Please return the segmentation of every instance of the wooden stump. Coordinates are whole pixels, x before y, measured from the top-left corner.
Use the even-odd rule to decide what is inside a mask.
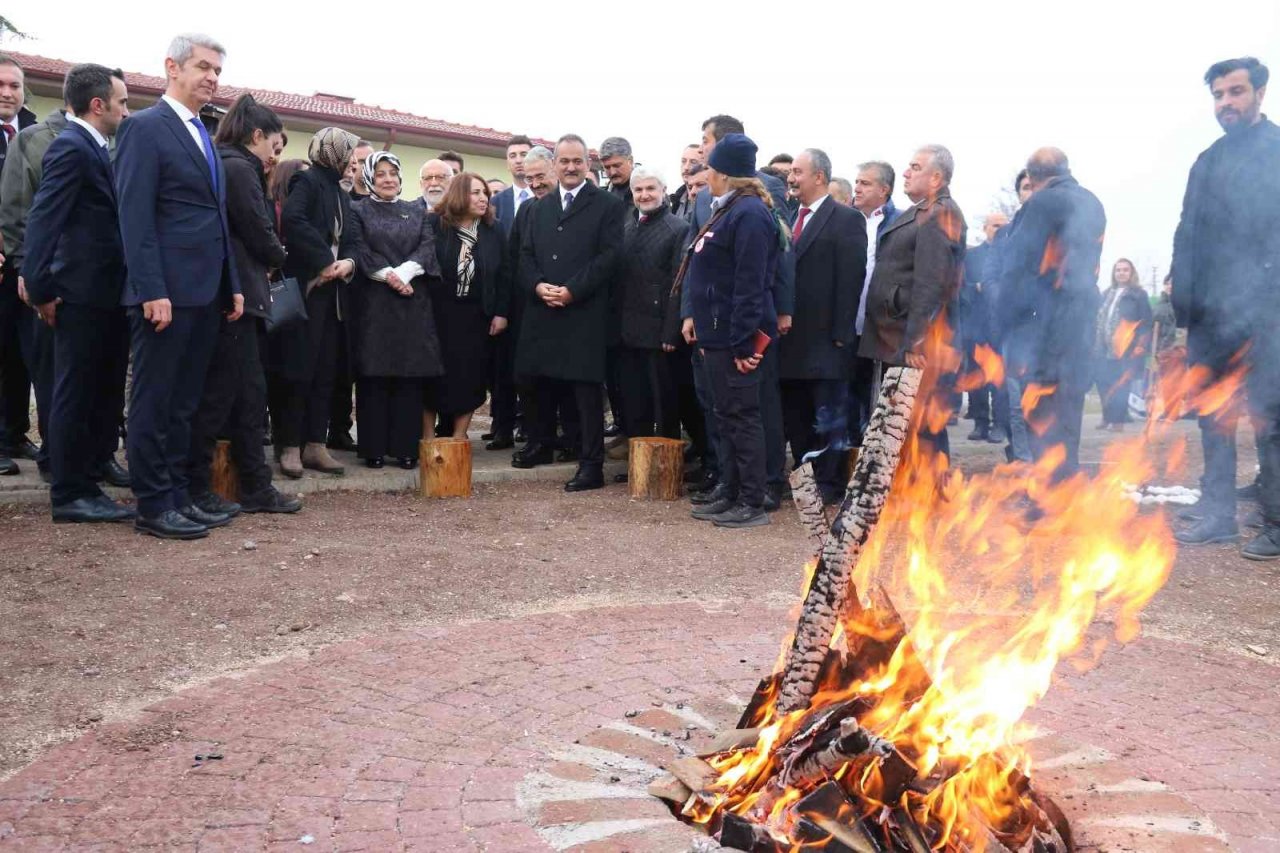
[[[658,500],[674,501],[680,498],[683,479],[683,458],[684,446],[682,440],[657,437],[637,437],[629,439],[629,468],[628,477],[629,493],[631,497]]]
[[[420,497],[469,497],[471,493],[472,463],[471,445],[468,439],[447,438],[421,439],[419,456],[420,476]]]
[[[238,498],[238,471],[231,455],[230,441],[223,439],[216,442],[213,459],[211,465],[211,490],[225,500],[235,502]]]

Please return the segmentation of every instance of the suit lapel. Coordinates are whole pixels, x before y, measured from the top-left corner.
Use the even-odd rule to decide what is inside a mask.
[[[89,131],[77,123],[69,122],[68,127],[78,134],[83,143],[88,146],[94,158],[101,166],[101,178],[108,190],[110,197],[114,200],[116,196],[111,164],[109,155],[106,149],[98,143]]]
[[[166,124],[204,176],[208,184],[211,194],[214,193],[213,175],[210,171],[208,162],[202,149],[195,141],[188,130],[187,126],[168,104],[162,99],[157,103],[157,107],[165,118]],[[219,158],[215,154],[215,167],[219,166]]]
[[[832,213],[832,205],[836,203],[832,198],[828,197],[819,208],[805,224],[802,231],[800,240],[795,249],[797,259],[804,254],[815,239],[817,235],[826,224]]]
[[[920,205],[914,205],[905,211],[886,228],[882,231],[877,239],[878,242],[886,237],[892,232],[914,221]]]

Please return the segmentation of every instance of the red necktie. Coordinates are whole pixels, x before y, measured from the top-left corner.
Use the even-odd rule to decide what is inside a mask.
[[[810,208],[805,207],[800,209],[796,224],[793,233],[793,242],[798,243],[801,237],[805,221],[808,215],[812,212]]]
[[[649,214],[641,214],[639,217],[639,223],[642,224],[646,222]]]
[[[3,128],[6,135],[6,142],[12,141],[12,140],[16,133],[16,129],[12,125],[4,124]]]

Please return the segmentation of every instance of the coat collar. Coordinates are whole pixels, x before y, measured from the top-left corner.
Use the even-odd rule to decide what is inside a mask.
[[[804,225],[800,239],[795,248],[797,259],[806,252],[832,215],[833,207],[839,203],[828,195],[818,209]]]

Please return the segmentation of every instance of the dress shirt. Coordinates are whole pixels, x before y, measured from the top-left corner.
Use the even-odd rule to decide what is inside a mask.
[[[713,212],[723,207],[733,196],[738,191],[734,190],[732,190],[721,196],[713,197],[711,203],[711,209]]]
[[[575,188],[571,190],[566,189],[563,185],[559,186],[559,189],[562,211],[565,207],[565,199],[568,194],[572,193],[574,199],[574,203],[576,203],[579,195],[584,188],[587,182],[585,180]]]
[[[882,205],[866,217],[867,241],[867,258],[866,275],[856,318],[855,331],[860,336],[863,332],[865,320],[866,302],[869,291],[869,285],[875,265],[875,259],[879,228],[884,219],[884,210]]]
[[[513,216],[517,213],[522,203],[533,199],[533,192],[526,187],[522,188],[517,186],[513,183],[512,187],[513,201]],[[523,193],[525,198],[520,198]]]
[[[808,208],[810,212],[806,219],[806,226],[816,213],[829,197],[829,195],[825,194],[813,202],[808,204],[801,203],[799,208]]]
[[[74,123],[86,129],[92,136],[99,146],[107,149],[108,143],[105,137],[93,126],[80,118],[69,113],[65,114],[69,122]]]
[[[207,153],[199,130],[191,123],[192,119],[198,117],[186,106],[166,94],[161,97],[175,112],[184,125],[199,149],[203,152]],[[216,152],[211,152],[216,157]]]

